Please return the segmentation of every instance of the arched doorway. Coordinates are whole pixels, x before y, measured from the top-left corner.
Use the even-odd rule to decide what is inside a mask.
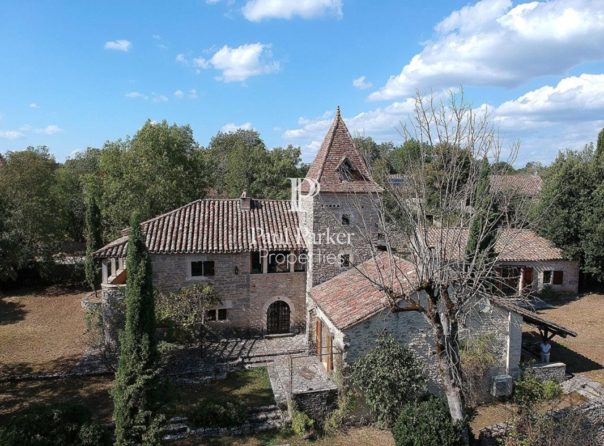
[[[267,334],[289,333],[290,329],[290,307],[285,301],[275,301],[267,308]]]

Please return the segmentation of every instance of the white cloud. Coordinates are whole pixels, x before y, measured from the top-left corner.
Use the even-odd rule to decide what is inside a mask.
[[[132,99],[149,100],[153,102],[166,102],[170,99],[167,96],[153,92],[150,94],[146,94],[136,91],[125,93],[125,97]]]
[[[186,92],[182,90],[178,89],[172,94],[178,99],[186,99],[184,98],[191,99],[197,99],[197,90],[195,89],[191,89]]]
[[[384,86],[369,96],[374,100],[385,100],[413,95],[418,90],[447,88],[461,85],[486,85],[515,86],[535,77],[560,73],[583,62],[604,59],[604,47],[600,44],[604,39],[604,2],[597,0],[553,0],[546,2],[536,1],[514,5],[511,0],[484,0],[453,12],[435,27],[436,37],[425,43],[421,52],[415,55],[403,68],[399,74],[391,76]]]
[[[246,122],[241,124],[229,123],[225,124],[221,129],[221,132],[226,133],[234,132],[239,129],[246,130],[253,130],[253,126],[250,122]]]
[[[24,132],[17,130],[0,130],[0,138],[12,140],[20,138],[24,136]]]
[[[181,53],[180,53],[176,55],[175,60],[180,63],[187,64],[188,64],[188,61],[185,55]]]
[[[193,59],[192,64],[197,68],[202,69],[206,69],[210,67],[210,62],[205,59],[206,58],[200,57],[198,57]]]
[[[366,81],[366,76],[363,75],[355,79],[354,79],[352,83],[355,88],[362,90],[367,89],[372,87],[374,85],[370,82]]]
[[[141,93],[137,91],[133,91],[125,94],[125,95],[127,98],[136,99],[144,99],[144,100],[148,99],[148,96]]]
[[[583,74],[577,76],[568,77],[561,80],[554,86],[547,85],[528,92],[517,99],[506,101],[494,109],[494,121],[497,125],[517,130],[563,124],[574,125],[578,122],[601,121],[604,117],[604,74]]]
[[[29,108],[35,109],[39,109],[41,107],[36,103],[30,103],[29,106]]]
[[[279,70],[279,63],[273,60],[269,45],[260,43],[254,43],[252,44],[244,44],[238,47],[233,48],[226,45],[213,54],[209,61],[202,57],[194,58],[193,65],[199,69],[206,69],[211,67],[221,72],[217,79],[226,82],[241,82],[246,80],[251,77],[275,72]]]
[[[342,16],[342,0],[248,0],[242,9],[243,15],[247,20],[255,22],[267,19],[291,19],[297,16],[305,19],[309,19],[328,15],[332,15],[341,18]]]
[[[34,132],[39,134],[50,135],[54,135],[63,132],[63,129],[56,125],[47,125],[46,127],[42,128],[35,129]]]
[[[128,52],[132,46],[131,42],[127,40],[122,39],[120,40],[107,41],[104,45],[105,50],[106,49],[120,51],[124,52]]]

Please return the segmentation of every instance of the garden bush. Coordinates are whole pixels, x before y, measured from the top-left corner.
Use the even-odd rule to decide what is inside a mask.
[[[292,431],[300,437],[306,437],[310,435],[314,432],[315,421],[311,418],[305,413],[294,408],[291,412],[292,412]]]
[[[411,352],[402,346],[390,335],[385,335],[378,338],[376,347],[357,360],[353,366],[351,376],[351,382],[353,386],[364,398],[369,409],[380,425],[389,427],[393,424],[403,405],[424,395],[426,391],[426,380],[423,374],[423,367]]]
[[[431,398],[424,401],[407,403],[403,407],[392,431],[396,446],[463,446],[462,425],[458,423],[454,423],[450,416],[447,404],[443,399]]]
[[[242,403],[234,401],[219,402],[215,401],[203,401],[196,404],[190,416],[191,421],[195,426],[202,427],[231,427],[243,424],[247,418],[247,409]]]
[[[91,413],[87,408],[77,405],[35,405],[16,415],[9,421],[8,425],[0,429],[0,444],[4,446],[52,446],[56,445],[67,446],[103,446],[112,444],[110,432],[98,424],[91,422]]]

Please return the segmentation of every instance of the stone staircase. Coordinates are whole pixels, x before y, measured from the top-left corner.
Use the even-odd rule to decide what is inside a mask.
[[[193,427],[189,426],[187,417],[173,417],[169,422],[163,437],[163,441],[175,441],[190,437],[195,437],[202,438],[209,437],[236,436],[279,429],[284,425],[285,419],[281,410],[275,405],[270,405],[266,406],[261,406],[251,409],[245,423],[239,426],[222,428],[218,427]]]

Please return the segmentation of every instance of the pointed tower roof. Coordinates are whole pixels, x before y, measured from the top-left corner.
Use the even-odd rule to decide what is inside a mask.
[[[342,117],[338,106],[334,120],[325,137],[318,153],[310,167],[306,177],[319,183],[321,192],[361,193],[379,192],[383,189],[370,179],[369,172],[364,158],[355,145]],[[308,185],[303,182],[303,187]]]

